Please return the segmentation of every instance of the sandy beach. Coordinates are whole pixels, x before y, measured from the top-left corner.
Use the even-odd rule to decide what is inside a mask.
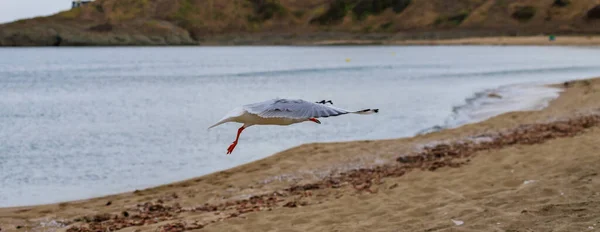
[[[394,42],[390,44],[407,45],[546,45],[554,45],[563,46],[567,45],[572,46],[585,46],[600,45],[600,37],[592,36],[557,36],[554,41],[550,41],[548,36],[519,36],[517,37],[493,37],[485,38],[487,37],[455,39],[441,40],[410,40]]]
[[[479,123],[408,138],[385,140],[302,145],[242,166],[189,180],[148,189],[93,199],[47,205],[0,209],[0,231],[279,231],[596,231],[600,226],[600,180],[598,176],[600,164],[600,78],[556,84],[552,87],[564,89],[560,96],[541,111],[515,112],[503,114]]]
[[[326,40],[310,43],[310,45],[366,45],[370,44],[397,45],[516,45],[539,46],[548,46],[552,45],[561,46],[593,46],[600,45],[600,37],[596,36],[556,36],[554,41],[550,41],[548,36],[539,35],[541,36],[511,36],[479,37],[469,37],[457,39],[445,39],[429,40],[425,39],[419,40],[397,40],[393,39],[387,40]]]

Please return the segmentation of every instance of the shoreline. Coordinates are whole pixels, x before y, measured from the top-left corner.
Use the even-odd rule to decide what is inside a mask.
[[[485,89],[475,92],[470,96],[464,99],[462,104],[452,105],[452,109],[444,121],[437,124],[426,127],[411,135],[407,135],[402,137],[392,137],[374,140],[392,140],[405,139],[449,129],[456,128],[465,125],[482,122],[492,117],[506,113],[518,111],[530,111],[539,110],[539,104],[527,105],[519,105],[510,102],[516,100],[513,98],[522,98],[546,105],[551,101],[559,96],[561,89],[548,85],[542,85],[531,83],[503,85]],[[254,162],[240,164],[240,165],[207,173],[202,175],[173,181],[157,183],[146,187],[132,188],[125,190],[85,197],[72,199],[67,199],[51,202],[22,205],[0,206],[0,209],[30,207],[59,204],[66,202],[74,202],[83,201],[111,196],[119,195],[139,190],[151,189],[175,183],[187,181],[197,178],[221,172]],[[462,108],[474,107],[471,110],[467,109],[466,112],[487,111],[495,109],[499,107],[506,107],[507,103],[512,109],[504,109],[494,113],[489,113],[485,116],[467,116],[469,120],[460,120],[453,118],[463,113]],[[512,94],[505,91],[532,87],[544,90],[537,90],[537,94],[546,94],[542,97],[538,96],[522,96],[522,94]],[[316,142],[320,144],[337,143],[350,143],[364,141],[368,140],[345,140],[321,142]],[[300,145],[281,150],[270,155],[265,158],[294,148],[305,144]],[[491,100],[496,102],[489,102],[483,105],[479,105],[477,101],[487,101]],[[556,93],[556,96],[548,96],[548,93]]]
[[[322,204],[337,204],[340,198],[355,201],[364,194],[376,196],[378,191],[388,191],[379,187],[380,180],[373,182],[373,173],[379,173],[379,178],[394,179],[396,187],[387,186],[390,191],[396,188],[408,191],[404,186],[409,183],[405,174],[415,179],[415,173],[427,173],[419,170],[423,168],[424,163],[412,164],[410,171],[406,166],[397,166],[401,169],[387,169],[386,165],[403,163],[401,157],[419,157],[424,149],[433,144],[453,144],[457,141],[479,135],[501,133],[505,131],[517,130],[523,125],[542,123],[539,130],[546,131],[544,122],[550,123],[562,120],[591,120],[587,118],[573,118],[573,111],[585,112],[599,108],[599,104],[587,95],[599,96],[594,89],[600,85],[600,78],[551,85],[565,90],[542,110],[505,113],[480,122],[440,131],[406,138],[382,140],[307,144],[288,149],[263,159],[225,170],[195,178],[137,191],[83,200],[44,205],[4,208],[0,208],[0,225],[17,226],[21,224],[27,228],[35,228],[33,224],[51,214],[55,220],[61,220],[80,229],[92,226],[127,225],[123,228],[155,228],[181,222],[177,215],[190,219],[193,223],[185,222],[189,229],[214,228],[227,225],[223,220],[239,220],[241,214],[275,213],[288,208],[301,208],[309,214],[314,212],[309,210]],[[161,217],[161,222],[141,225],[130,225],[126,216],[117,216],[126,210],[130,211],[139,204],[148,208],[147,217]],[[460,160],[456,163],[427,163],[434,170],[441,169],[445,172],[454,165],[457,169],[472,168],[479,157],[472,157],[472,161]],[[581,134],[583,130],[569,129],[565,132],[549,130],[553,133],[559,133],[554,139]],[[337,179],[337,184],[323,182],[341,174],[351,179]],[[98,215],[107,214],[115,216],[114,220],[110,217],[97,219]],[[284,201],[270,200],[273,193]],[[153,208],[160,208],[158,216],[153,214]],[[261,206],[257,208],[247,208],[246,205]],[[12,229],[2,226],[3,231]],[[367,171],[356,173],[356,169]],[[549,128],[560,127],[550,124]],[[357,178],[362,181],[353,183]],[[460,159],[469,157],[460,155]],[[515,144],[508,144],[509,149]],[[298,198],[305,200],[290,200]]]
[[[456,46],[463,45],[475,46],[473,45],[490,46],[596,46],[600,45],[600,36],[557,36],[555,41],[549,41],[548,36],[493,36],[491,37],[469,37],[454,39],[440,39],[436,40],[432,39],[414,40],[329,40],[314,42],[313,45],[323,45],[327,46],[342,45],[392,45],[415,46],[444,46],[452,45]]]
[[[277,36],[270,37],[248,37],[242,36],[237,38],[239,41],[229,38],[209,37],[202,41],[196,43],[186,44],[158,44],[154,45],[150,44],[92,44],[49,46],[0,46],[0,48],[16,48],[65,47],[69,48],[88,47],[95,47],[99,48],[108,47],[212,47],[229,46],[233,47],[242,46],[600,46],[600,36],[594,35],[557,35],[554,41],[549,41],[548,35],[537,35],[535,36],[507,36],[471,37],[440,39],[398,39],[390,38],[368,39],[334,39],[330,38],[322,39],[282,39]]]

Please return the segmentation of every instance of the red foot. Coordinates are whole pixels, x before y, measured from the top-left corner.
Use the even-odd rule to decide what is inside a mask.
[[[237,133],[236,140],[228,147],[227,152],[228,150],[227,154],[231,154],[237,144],[237,143],[239,139],[239,137],[241,133],[245,128],[244,126],[243,126],[239,128]]]
[[[235,147],[236,147],[237,143],[238,142],[233,142],[228,148],[227,150],[227,154],[231,154]]]

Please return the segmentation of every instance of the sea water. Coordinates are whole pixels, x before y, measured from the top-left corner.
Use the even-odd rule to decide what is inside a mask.
[[[49,203],[93,197],[145,188],[202,175],[256,160],[304,143],[397,138],[411,136],[433,127],[448,128],[482,120],[508,111],[540,109],[559,94],[558,90],[539,86],[543,84],[600,76],[600,49],[583,47],[467,46],[347,46],[325,47],[140,47],[116,48],[0,48],[0,207]],[[207,131],[207,128],[235,107],[278,97],[304,99],[308,101],[332,100],[335,106],[352,110],[379,108],[381,113],[374,115],[347,115],[322,119],[320,125],[310,122],[286,126],[254,126],[245,130],[233,154],[225,155],[240,125],[231,122]],[[498,93],[502,98],[488,98],[490,92]]]

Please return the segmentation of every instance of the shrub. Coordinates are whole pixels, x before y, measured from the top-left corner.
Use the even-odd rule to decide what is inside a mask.
[[[248,17],[248,20],[252,22],[260,22],[265,21],[271,19],[276,15],[283,15],[286,13],[286,9],[280,4],[278,0],[251,0],[254,6],[254,11],[255,15]]]
[[[335,23],[340,21],[345,17],[352,6],[352,1],[350,0],[334,0],[336,1],[332,2],[328,10],[322,15],[312,20],[311,19],[311,23],[317,22],[321,24],[330,24]]]
[[[436,25],[450,25],[457,26],[461,24],[469,15],[469,12],[462,12],[457,14],[449,16],[438,17],[434,23]]]
[[[112,31],[113,27],[109,22],[105,23],[90,27],[89,30],[97,32],[108,32]]]
[[[352,8],[352,12],[353,12],[355,17],[359,20],[363,20],[367,18],[368,16],[369,15],[375,13],[373,7],[375,1],[360,1]]]
[[[535,15],[536,11],[536,10],[534,7],[530,6],[521,6],[523,7],[518,7],[512,15],[513,18],[521,22],[525,22],[530,20]]]
[[[388,22],[380,25],[380,27],[382,30],[386,30],[390,29],[393,24],[393,22],[391,21]]]
[[[95,7],[96,11],[101,12],[99,13],[104,13],[104,10],[102,5],[100,4],[95,4]]]
[[[454,15],[450,16],[447,18],[448,22],[455,25],[459,25],[468,17],[469,13],[467,12],[461,12],[461,13]]]
[[[590,19],[600,19],[600,5],[598,5],[588,11],[586,15],[587,18]]]
[[[396,0],[393,6],[393,11],[396,13],[400,13],[406,9],[411,3],[411,0]]]
[[[400,13],[410,5],[411,0],[335,0],[330,5],[328,10],[322,15],[311,21],[311,23],[330,24],[340,22],[347,14],[351,10],[357,20],[364,20],[370,15],[376,15],[381,13],[391,7],[395,13]]]
[[[565,7],[570,4],[570,0],[554,0],[553,5],[551,6],[556,7]]]
[[[410,4],[410,0],[361,0],[356,3],[352,9],[355,16],[358,20],[363,20],[369,15],[376,15],[381,13],[389,8],[393,8],[394,12],[399,13],[403,11]]]
[[[173,18],[176,24],[181,27],[187,29],[191,27],[193,23],[192,24],[191,18],[196,9],[191,0],[181,0],[180,4],[178,9],[173,16]]]
[[[295,17],[300,18],[304,16],[305,15],[305,11],[301,10],[296,10],[298,11],[294,11],[293,13]]]

